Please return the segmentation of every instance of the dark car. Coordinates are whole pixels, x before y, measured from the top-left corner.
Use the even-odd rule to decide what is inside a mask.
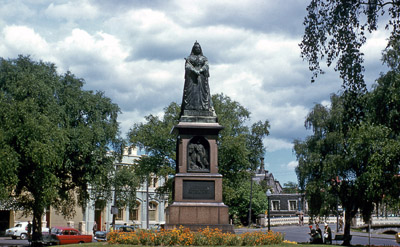
[[[127,232],[131,232],[135,231],[135,230],[134,226],[122,225],[115,225],[114,230],[114,231]],[[106,241],[107,239],[107,231],[96,231],[95,234],[94,239],[97,241]]]

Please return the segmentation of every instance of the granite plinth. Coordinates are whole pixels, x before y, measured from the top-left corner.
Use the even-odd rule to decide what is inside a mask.
[[[205,123],[215,123],[218,121],[215,112],[211,111],[193,110],[184,110],[183,113],[180,118],[180,122],[186,122]]]
[[[206,203],[180,202],[175,202],[167,208],[167,223],[164,228],[169,229],[178,228],[181,226],[188,228],[193,231],[206,228],[206,227],[213,228],[217,228],[225,232],[233,232],[233,226],[229,224],[229,219],[228,208],[225,204],[221,203]]]
[[[216,120],[216,116],[207,112],[202,113],[196,112],[196,113],[185,111],[178,125],[174,126],[172,131],[178,135],[177,144],[177,172],[174,179],[174,188],[173,195],[174,201],[166,210],[167,215],[165,229],[172,229],[182,226],[194,231],[208,227],[211,228],[217,228],[225,232],[233,232],[233,226],[229,224],[229,218],[228,207],[223,203],[222,196],[222,175],[218,173],[218,146],[217,142],[218,134],[223,128]],[[196,118],[209,118],[215,120],[209,121],[190,121]],[[186,118],[189,121],[181,121]],[[200,150],[205,150],[205,152],[200,152]]]

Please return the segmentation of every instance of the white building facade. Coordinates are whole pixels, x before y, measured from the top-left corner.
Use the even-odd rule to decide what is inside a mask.
[[[134,225],[135,227],[144,229],[151,228],[157,228],[165,224],[165,210],[168,205],[168,195],[161,195],[156,193],[156,189],[165,184],[165,178],[155,176],[151,176],[150,180],[141,184],[139,188],[136,189],[136,203],[135,207],[127,207],[117,210],[115,223],[118,224]],[[109,230],[113,220],[112,205],[114,205],[114,201],[112,200],[105,202],[92,200],[88,204],[84,211],[83,216],[84,225],[82,230],[88,233],[93,231],[94,221],[97,225],[97,230]],[[141,157],[137,154],[137,150],[132,148],[127,148],[124,152],[122,161],[115,165],[135,165],[135,161]]]

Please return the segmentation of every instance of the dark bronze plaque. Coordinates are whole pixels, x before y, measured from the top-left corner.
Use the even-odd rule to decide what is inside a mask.
[[[191,199],[202,200],[200,199],[209,200],[214,200],[215,198],[215,182],[213,181],[206,181],[188,180],[184,180],[183,183],[183,199]]]

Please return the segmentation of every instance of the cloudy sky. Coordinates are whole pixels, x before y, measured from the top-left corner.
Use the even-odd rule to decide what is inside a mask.
[[[144,116],[151,114],[161,114],[165,106],[174,101],[180,104],[183,90],[184,60],[190,53],[191,47],[196,40],[201,44],[204,54],[210,61],[210,93],[224,93],[248,108],[251,113],[252,121],[270,120],[270,135],[264,140],[268,151],[265,158],[266,166],[282,184],[289,181],[298,182],[294,170],[297,163],[292,151],[294,139],[303,139],[308,133],[304,127],[305,117],[315,103],[328,103],[330,94],[339,92],[341,83],[337,74],[330,69],[314,83],[310,83],[310,73],[306,62],[301,60],[299,45],[304,29],[302,23],[306,12],[307,0],[237,0],[233,1],[227,0],[156,0],[152,1],[138,0],[2,0],[0,7],[0,58],[16,58],[19,54],[30,55],[33,59],[54,62],[61,73],[69,71],[86,81],[85,89],[104,91],[107,96],[120,106],[122,113],[119,118],[124,137],[134,122],[142,122]],[[378,32],[370,36],[365,49],[366,80],[371,84],[384,69],[380,61],[381,52],[385,45],[385,32]]]

